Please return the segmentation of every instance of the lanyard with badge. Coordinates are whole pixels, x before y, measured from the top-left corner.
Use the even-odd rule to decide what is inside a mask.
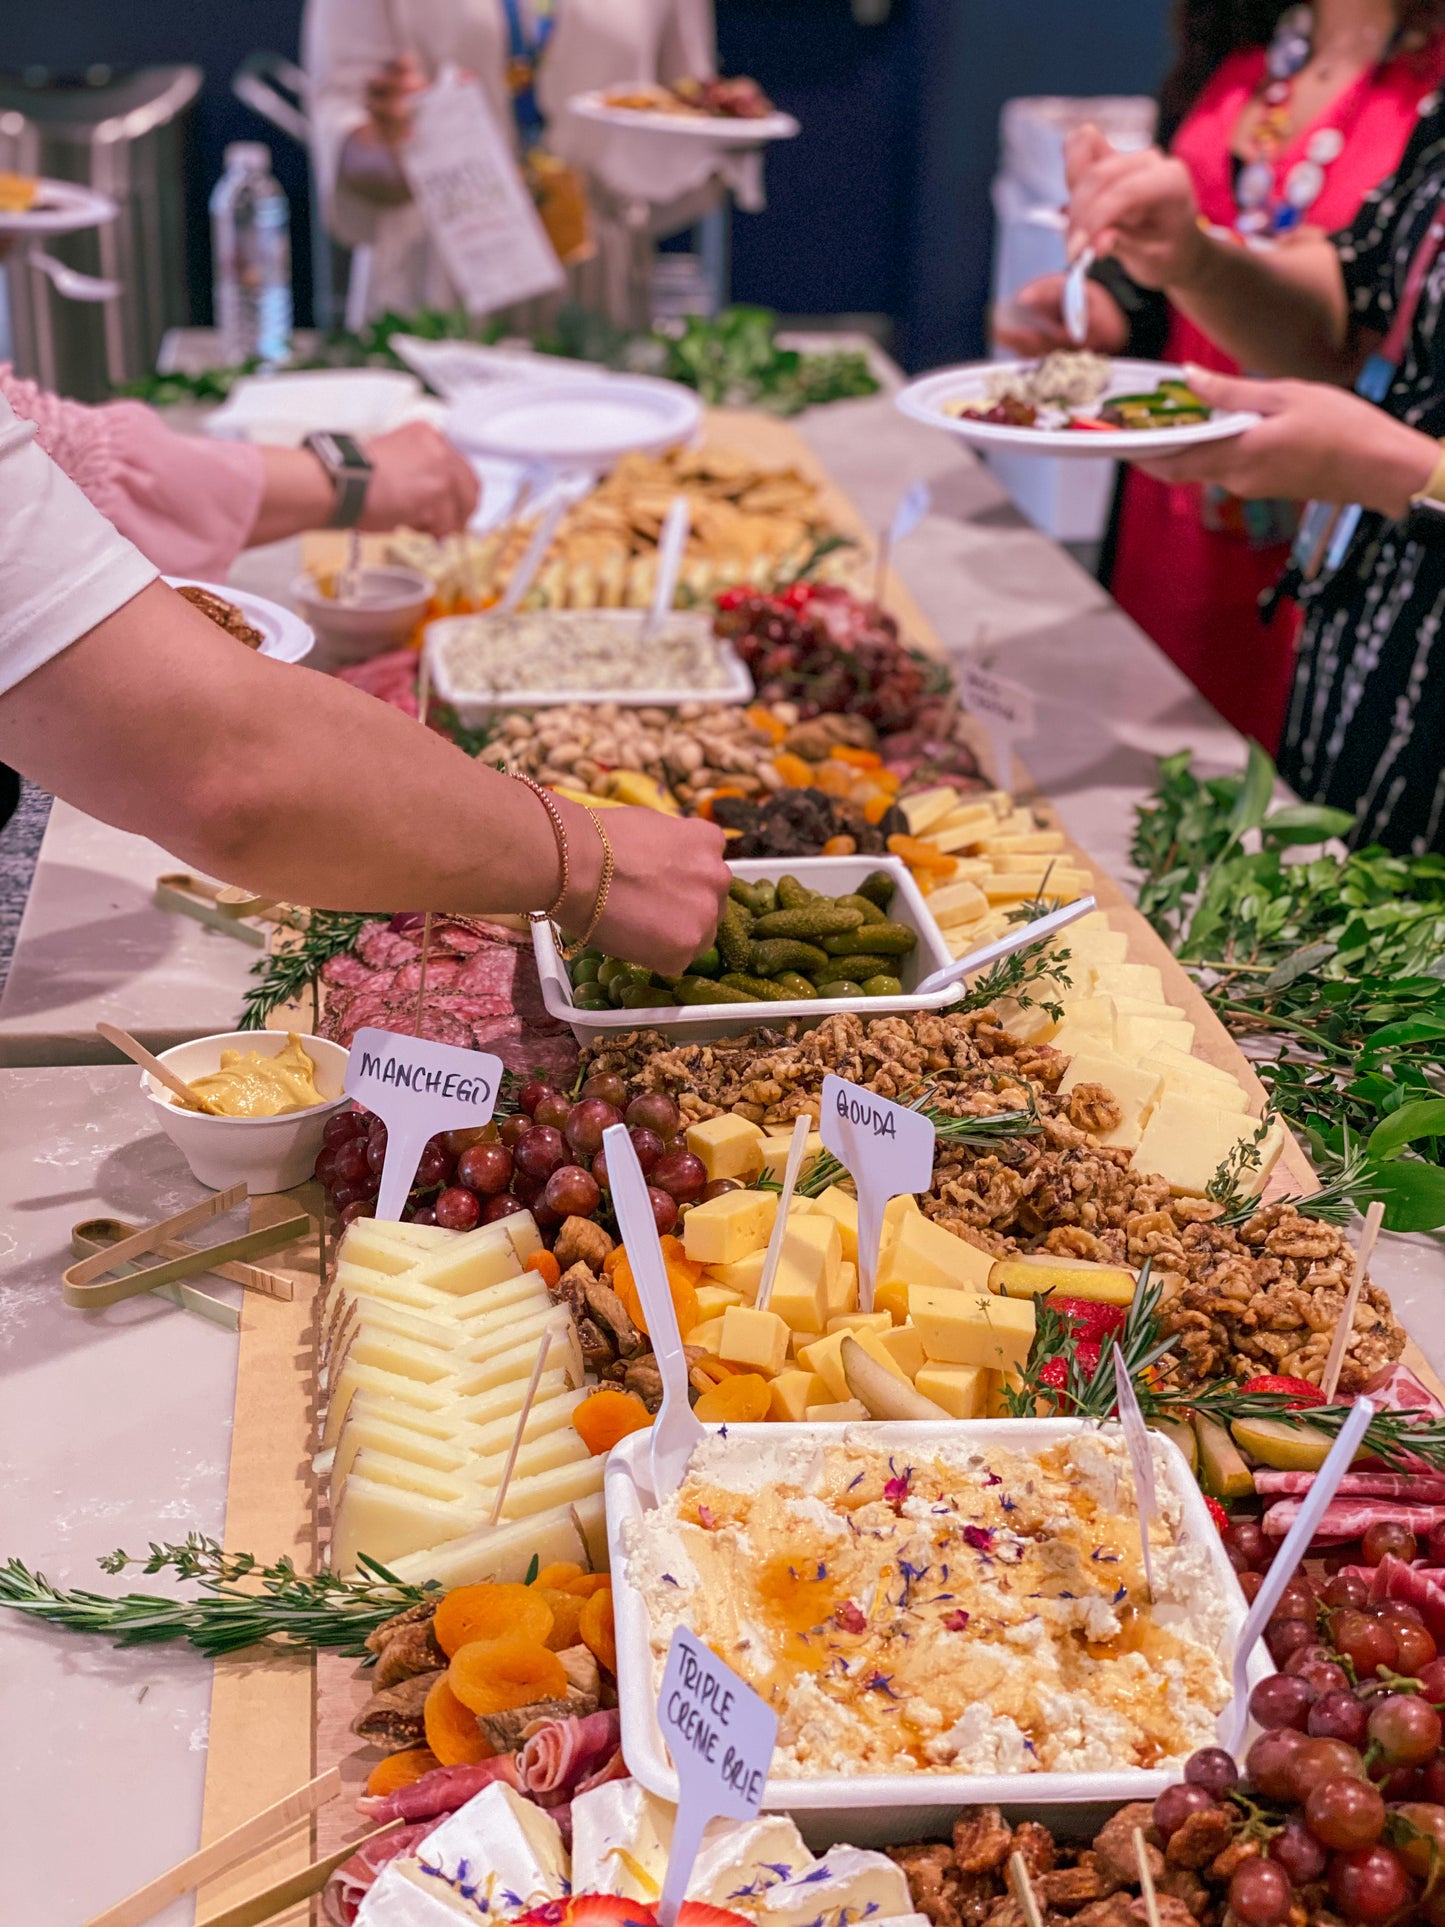
[[[1412,259],[1394,319],[1382,345],[1368,357],[1355,384],[1355,393],[1377,405],[1384,405],[1404,355],[1428,278],[1445,244],[1445,201],[1441,202]],[[1363,512],[1360,504],[1342,504],[1314,501],[1307,506],[1291,555],[1290,567],[1280,592],[1289,594],[1296,585],[1316,579],[1325,567],[1334,570],[1343,562]]]
[[[545,130],[545,121],[536,97],[536,79],[541,60],[555,25],[555,15],[552,0],[504,0],[509,41],[508,84],[521,143],[525,150],[538,144]]]

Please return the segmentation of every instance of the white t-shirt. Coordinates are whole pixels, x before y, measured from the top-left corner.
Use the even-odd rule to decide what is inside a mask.
[[[0,695],[7,691],[128,602],[158,576],[155,568],[110,524],[35,442],[35,425],[18,419],[8,403],[0,396]]]

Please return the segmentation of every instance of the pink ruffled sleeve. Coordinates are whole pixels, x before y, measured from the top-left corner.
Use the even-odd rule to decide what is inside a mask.
[[[19,417],[36,423],[40,445],[88,497],[95,507],[163,573],[223,581],[255,524],[264,486],[263,457],[255,446],[178,435],[149,407],[133,401],[90,406],[52,395],[0,365],[0,391]]]

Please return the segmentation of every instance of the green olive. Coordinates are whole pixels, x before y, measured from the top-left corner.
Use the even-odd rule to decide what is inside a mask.
[[[600,964],[597,958],[584,956],[573,961],[570,971],[571,979],[574,986],[597,982]]]
[[[863,988],[858,984],[847,980],[820,985],[817,993],[818,999],[855,1000],[864,995]]]
[[[903,995],[903,987],[899,978],[882,972],[866,980],[862,984],[863,995],[870,997],[896,997]]]

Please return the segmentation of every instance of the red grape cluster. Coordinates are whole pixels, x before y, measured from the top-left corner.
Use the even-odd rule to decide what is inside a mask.
[[[1235,1839],[1256,1844],[1257,1852],[1239,1861],[1229,1877],[1228,1905],[1243,1927],[1282,1927],[1301,1902],[1311,1919],[1324,1908],[1367,1927],[1411,1914],[1445,1927],[1445,1892],[1430,1881],[1435,1865],[1445,1866],[1445,1734],[1439,1708],[1445,1701],[1445,1663],[1418,1609],[1402,1600],[1371,1603],[1369,1583],[1357,1573],[1339,1572],[1318,1586],[1301,1571],[1284,1588],[1264,1635],[1279,1672],[1255,1684],[1248,1707],[1261,1732],[1246,1755],[1243,1779],[1230,1755],[1217,1748],[1197,1753],[1188,1762],[1183,1783],[1166,1789],[1153,1806],[1154,1823],[1166,1842],[1195,1816],[1227,1808],[1240,1825]],[[1254,1520],[1232,1520],[1225,1536],[1247,1597],[1257,1594],[1272,1549]],[[1397,1540],[1371,1551],[1404,1549]]]
[[[602,1135],[611,1126],[624,1123],[643,1172],[659,1234],[672,1232],[684,1208],[734,1186],[729,1180],[710,1184],[704,1165],[687,1147],[679,1108],[666,1094],[646,1093],[630,1098],[621,1077],[603,1072],[588,1078],[575,1099],[536,1079],[521,1087],[517,1114],[502,1118],[496,1129],[445,1132],[428,1141],[413,1177],[405,1218],[461,1231],[529,1209],[548,1244],[567,1217],[590,1218],[602,1211],[609,1186]],[[385,1122],[363,1111],[351,1109],[329,1119],[314,1172],[343,1223],[373,1213],[388,1141]]]
[[[753,675],[761,702],[792,701],[805,721],[826,712],[862,715],[885,734],[912,728],[927,688],[920,665],[900,641],[896,623],[885,612],[836,585],[798,584],[776,596],[745,588],[726,591],[717,598],[716,633],[731,640]]]

